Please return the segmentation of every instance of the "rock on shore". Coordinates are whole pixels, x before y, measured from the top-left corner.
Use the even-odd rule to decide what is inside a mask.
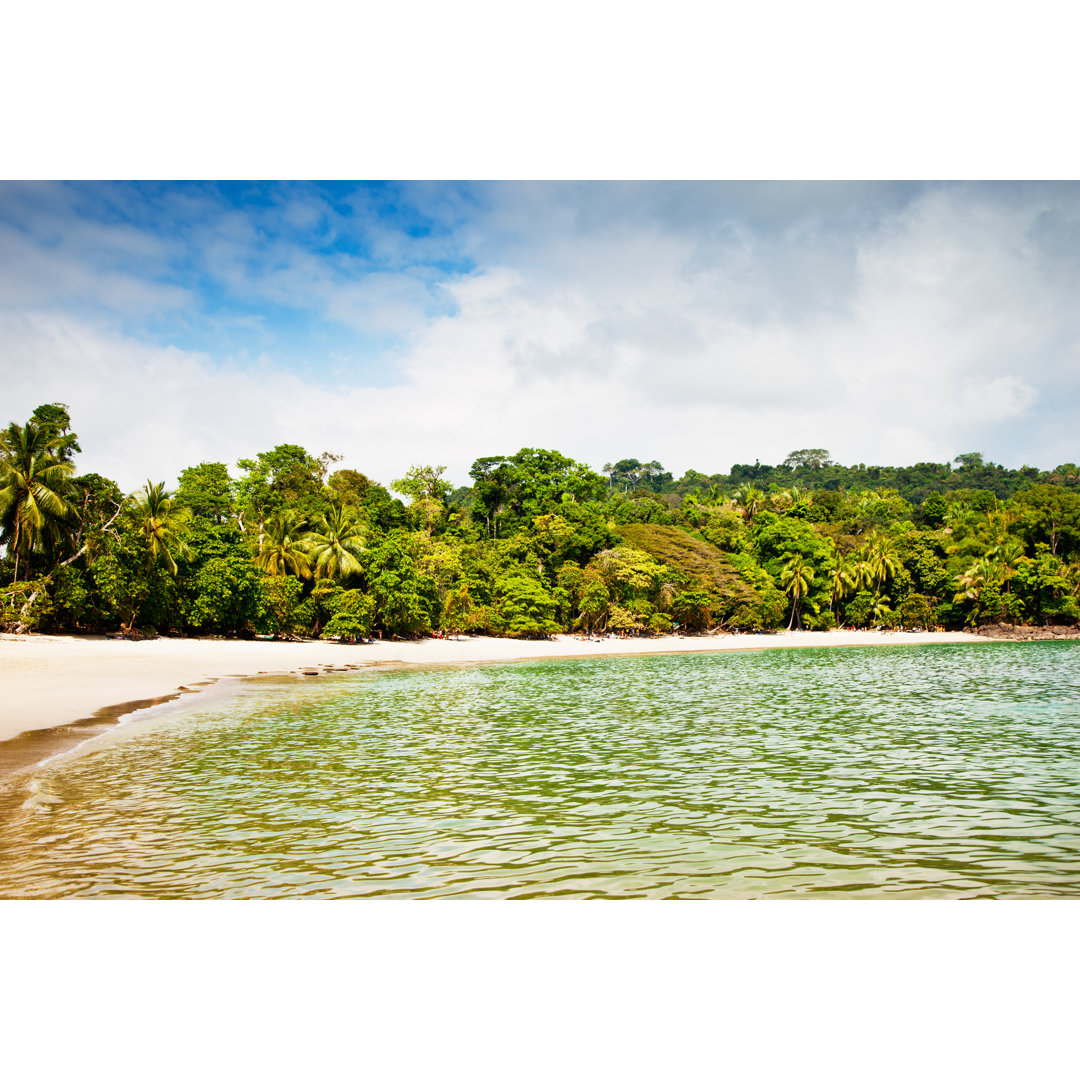
[[[1020,625],[1002,622],[979,626],[974,632],[981,636],[1002,640],[1026,641],[1031,640],[1080,640],[1080,626],[1042,626]]]

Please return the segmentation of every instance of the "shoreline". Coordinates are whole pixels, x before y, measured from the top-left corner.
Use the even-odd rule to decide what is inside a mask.
[[[0,635],[0,684],[5,689],[0,705],[0,774],[19,772],[95,737],[135,712],[153,708],[243,680],[273,676],[308,677],[379,670],[534,660],[714,653],[787,648],[865,647],[908,644],[987,643],[988,638],[965,632],[927,632],[837,630],[824,632],[784,631],[773,634],[730,634],[587,640],[564,634],[545,641],[474,637],[388,641],[352,646],[331,642],[276,642],[162,638],[143,641],[119,641],[99,636]]]

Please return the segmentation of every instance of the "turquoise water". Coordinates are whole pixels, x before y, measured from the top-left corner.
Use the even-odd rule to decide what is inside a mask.
[[[158,721],[137,722],[19,780],[0,802],[0,896],[289,897],[1003,897],[1080,896],[1080,645],[1043,643],[795,650],[548,662],[251,683],[233,698]]]

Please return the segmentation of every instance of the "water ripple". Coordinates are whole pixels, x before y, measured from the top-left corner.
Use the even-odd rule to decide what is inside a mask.
[[[1080,895],[1080,653],[1075,643],[1051,642],[974,648],[959,646],[796,651],[543,663],[251,684],[232,701],[108,734],[84,753],[49,764],[0,794],[0,897],[296,897],[1018,897]]]

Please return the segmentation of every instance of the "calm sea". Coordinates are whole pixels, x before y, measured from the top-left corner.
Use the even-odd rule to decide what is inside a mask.
[[[13,781],[0,794],[0,896],[7,897],[932,897],[1080,897],[1080,644],[1046,643],[821,649],[544,662],[248,683],[233,697],[161,719],[135,722]]]

